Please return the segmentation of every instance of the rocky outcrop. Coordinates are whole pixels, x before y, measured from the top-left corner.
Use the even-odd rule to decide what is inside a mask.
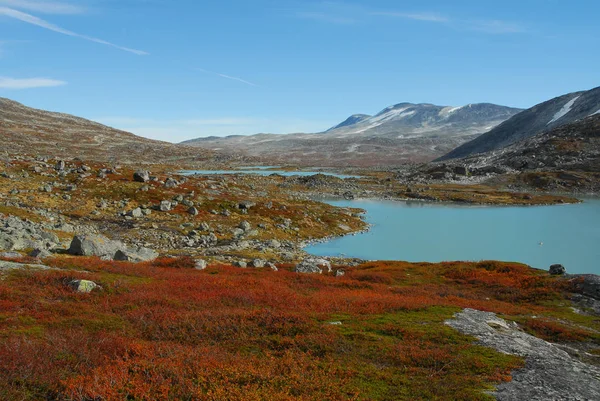
[[[325,259],[315,258],[308,258],[299,263],[294,269],[294,272],[298,273],[313,274],[322,274],[324,269],[326,269],[328,273],[332,271],[331,263]]]
[[[532,401],[565,400],[579,401],[600,399],[600,369],[579,361],[557,346],[521,331],[516,323],[510,323],[498,317],[493,313],[486,312],[470,309],[466,309],[455,315],[455,319],[447,321],[446,324],[465,334],[476,337],[482,345],[493,348],[504,353],[521,356],[525,359],[525,367],[513,372],[512,381],[499,385],[495,393],[497,399],[503,401],[518,401],[525,400]]]

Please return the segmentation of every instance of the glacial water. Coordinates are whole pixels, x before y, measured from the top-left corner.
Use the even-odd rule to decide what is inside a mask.
[[[313,171],[294,171],[272,170],[267,170],[262,168],[260,169],[226,170],[188,170],[180,172],[185,175],[213,175],[236,174],[252,174],[264,176],[268,176],[272,174],[277,174],[283,176],[311,176],[317,174],[322,174],[327,176],[331,176],[343,179],[348,178],[359,178],[359,176],[339,174],[327,172]]]
[[[600,199],[588,199],[583,203],[574,205],[510,207],[467,206],[418,202],[397,202],[360,200],[330,202],[335,206],[363,208],[367,211],[366,220],[373,225],[370,232],[353,236],[347,236],[305,248],[309,253],[321,256],[340,256],[355,257],[370,260],[391,260],[435,262],[461,260],[477,261],[482,260],[495,260],[521,262],[537,268],[546,269],[552,264],[559,263],[564,265],[569,273],[589,273],[600,274]]]

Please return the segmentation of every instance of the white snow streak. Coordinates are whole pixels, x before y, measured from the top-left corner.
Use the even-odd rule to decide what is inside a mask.
[[[570,112],[572,107],[577,100],[581,96],[577,96],[566,103],[561,110],[560,110],[556,113],[551,121],[546,124],[549,125],[557,121],[563,117]]]

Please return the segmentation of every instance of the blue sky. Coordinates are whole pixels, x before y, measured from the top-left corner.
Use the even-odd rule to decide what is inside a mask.
[[[489,102],[525,108],[555,96],[600,85],[600,24],[600,2],[594,0],[414,1],[388,0],[325,1],[261,0],[80,0],[74,1],[0,0],[0,95],[34,107],[79,115],[148,137],[175,142],[202,136],[259,133],[317,132],[328,128],[355,113],[373,114],[390,105],[402,102],[422,102],[455,106],[478,102]]]

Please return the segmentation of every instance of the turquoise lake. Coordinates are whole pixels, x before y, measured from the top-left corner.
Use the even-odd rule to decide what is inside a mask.
[[[220,175],[243,174],[255,174],[257,175],[268,176],[272,174],[277,174],[283,176],[310,176],[320,174],[336,177],[343,179],[348,178],[359,178],[359,176],[339,174],[326,172],[312,171],[293,171],[271,170],[266,170],[268,167],[252,169],[235,170],[198,170],[182,171],[181,173],[185,175],[192,175],[196,174],[201,175]]]
[[[600,199],[588,199],[584,203],[572,205],[516,207],[468,206],[419,202],[395,202],[362,200],[329,202],[335,206],[363,208],[367,211],[366,220],[373,225],[370,232],[336,239],[325,243],[316,244],[305,249],[309,253],[321,256],[340,256],[355,257],[370,260],[398,260],[416,262],[433,262],[463,260],[475,261],[484,260],[495,260],[521,262],[537,268],[546,269],[552,264],[559,263],[564,265],[569,273],[589,273],[600,274]]]

